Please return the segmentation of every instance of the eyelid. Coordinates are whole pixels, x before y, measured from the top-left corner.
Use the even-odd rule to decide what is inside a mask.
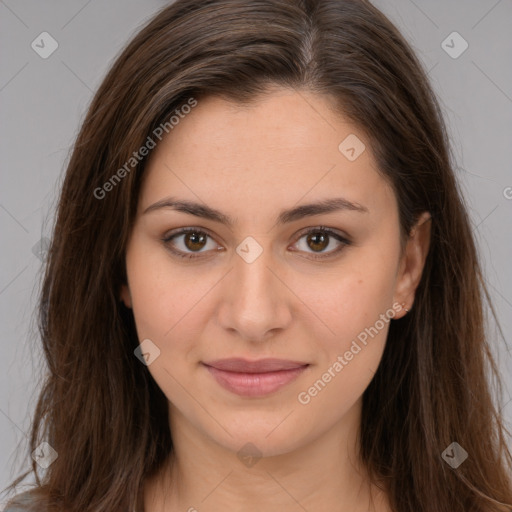
[[[301,238],[310,233],[321,232],[332,238],[335,238],[341,245],[341,246],[326,253],[316,253],[312,252],[308,253],[307,259],[326,259],[336,255],[347,246],[352,245],[350,237],[336,229],[321,225],[305,228],[297,233],[294,237],[294,241],[292,245],[295,245]],[[161,239],[169,250],[177,256],[187,259],[194,259],[203,257],[202,255],[212,251],[185,252],[171,248],[169,244],[173,238],[186,234],[190,232],[201,233],[206,235],[217,243],[214,237],[208,229],[192,226],[186,226],[188,227],[178,228],[165,234]],[[292,249],[293,252],[303,252],[296,249]],[[224,250],[224,248],[221,249],[217,248],[217,251]]]
[[[297,243],[301,238],[310,233],[322,232],[332,238],[336,239],[340,245],[339,247],[328,252],[321,252],[317,253],[313,252],[307,252],[307,256],[302,256],[307,259],[318,260],[333,258],[337,256],[346,246],[350,246],[353,242],[351,241],[350,237],[345,234],[341,234],[338,230],[322,225],[313,227],[309,227],[302,230],[296,235],[293,245]],[[300,253],[303,251],[293,249],[294,252]]]
[[[185,234],[191,232],[203,233],[207,235],[211,238],[215,238],[207,228],[205,228],[194,226],[185,226],[187,227],[177,228],[167,232],[163,235],[162,239],[167,241],[178,235]]]
[[[349,236],[339,230],[322,225],[312,227],[304,228],[303,230],[299,231],[295,238],[296,241],[300,239],[303,236],[312,232],[323,232],[338,238],[347,243],[352,243]]]
[[[172,248],[172,244],[169,243],[173,240],[172,239],[186,234],[191,232],[196,233],[201,233],[207,235],[210,239],[214,240],[217,245],[218,243],[208,229],[192,226],[188,226],[186,227],[180,228],[167,232],[161,239],[164,244],[168,250],[179,257],[186,259],[192,259],[199,258],[211,251],[200,251],[195,253],[193,252],[185,252]],[[224,250],[217,248],[217,251]]]

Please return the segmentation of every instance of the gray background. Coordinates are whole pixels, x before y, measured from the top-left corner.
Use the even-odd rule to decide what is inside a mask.
[[[26,466],[27,434],[38,390],[41,361],[33,314],[39,284],[42,254],[38,247],[41,239],[49,238],[54,206],[71,146],[92,95],[118,52],[143,22],[167,2],[155,0],[119,0],[104,2],[97,0],[0,0],[0,48],[2,63],[0,71],[0,103],[2,119],[0,134],[2,164],[0,192],[0,221],[2,244],[0,259],[0,322],[3,369],[0,373],[0,485],[3,489]],[[506,385],[503,400],[503,411],[510,427],[512,418],[512,356],[509,342],[512,331],[512,286],[510,225],[512,220],[512,26],[512,0],[414,0],[375,0],[374,4],[394,21],[423,61],[441,102],[451,135],[458,166],[457,173],[468,204],[486,275],[506,341],[494,334],[494,344]],[[58,49],[46,59],[41,58],[30,46],[46,30],[58,43]],[[463,40],[447,37],[456,30],[470,45],[457,59],[450,56],[441,45],[446,39],[452,53],[462,49]]]

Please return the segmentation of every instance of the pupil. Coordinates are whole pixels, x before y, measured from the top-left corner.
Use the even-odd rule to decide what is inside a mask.
[[[307,241],[308,239],[308,243],[312,242],[313,244],[317,246],[318,247],[314,247],[310,245],[311,248],[315,250],[319,249],[319,251],[323,250],[324,248],[328,246],[328,235],[320,233],[309,234]]]
[[[203,234],[199,234],[195,232],[190,233],[186,234],[185,239],[185,243],[190,250],[194,250],[201,249],[205,244],[206,238]]]

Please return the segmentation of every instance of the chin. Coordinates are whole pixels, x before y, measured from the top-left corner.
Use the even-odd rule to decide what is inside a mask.
[[[236,423],[227,421],[223,423],[228,425],[229,435],[223,430],[216,429],[219,436],[215,436],[215,442],[236,454],[240,458],[245,456],[268,457],[283,455],[292,452],[308,442],[308,438],[313,437],[311,432],[304,429],[304,422],[300,427],[295,421],[291,421],[292,413],[288,419],[286,414],[282,414],[265,418],[242,418],[238,417]]]

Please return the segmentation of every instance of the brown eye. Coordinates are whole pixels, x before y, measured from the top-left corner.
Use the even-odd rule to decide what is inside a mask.
[[[329,244],[329,236],[324,233],[320,232],[311,232],[307,237],[307,242],[308,246],[316,252],[320,252],[324,250]]]
[[[162,238],[162,240],[165,245],[170,251],[178,256],[185,258],[192,258],[206,256],[203,253],[211,252],[211,250],[219,250],[219,248],[210,235],[202,230],[194,228],[183,228]]]
[[[198,232],[191,232],[184,235],[184,243],[186,247],[192,251],[198,251],[202,249],[206,245],[207,237],[204,233]]]
[[[305,231],[299,238],[296,243],[297,248],[301,252],[309,253],[309,257],[313,259],[327,258],[336,255],[347,246],[351,245],[352,242],[340,234],[332,230],[332,229],[321,226],[316,228]]]

